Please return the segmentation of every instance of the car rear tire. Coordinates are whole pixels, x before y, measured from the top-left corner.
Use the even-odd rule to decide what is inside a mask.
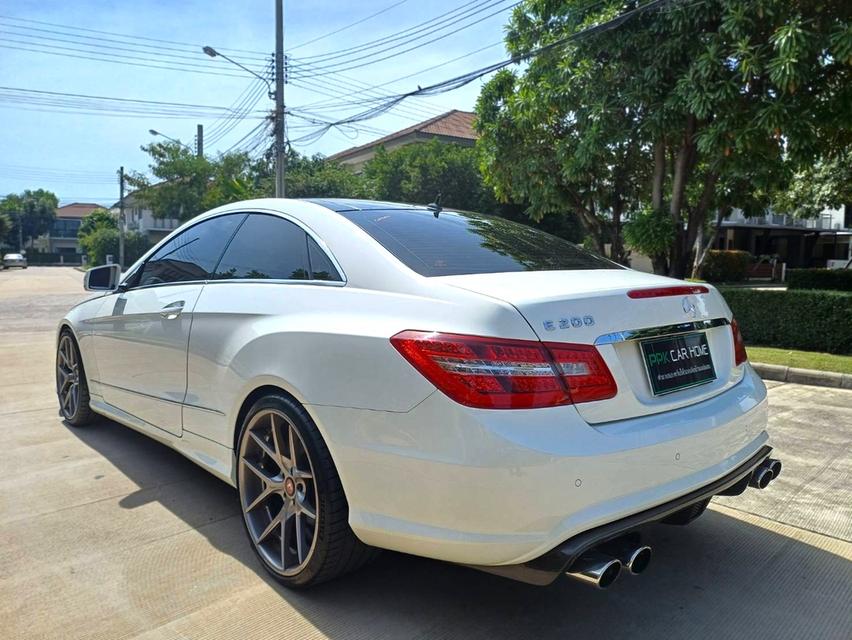
[[[83,426],[91,422],[94,416],[90,406],[90,399],[84,367],[78,346],[73,334],[66,329],[61,332],[57,348],[56,367],[56,386],[61,415],[68,424],[77,427]]]
[[[323,438],[306,410],[287,395],[274,393],[260,398],[250,409],[241,426],[237,456],[237,482],[244,524],[252,547],[264,567],[276,580],[291,588],[308,587],[337,577],[360,567],[377,555],[378,551],[360,542],[348,525],[348,505],[338,473]]]

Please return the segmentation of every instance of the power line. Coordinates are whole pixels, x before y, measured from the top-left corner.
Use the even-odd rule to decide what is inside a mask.
[[[154,51],[144,49],[115,46],[102,43],[79,42],[73,39],[53,37],[40,34],[32,34],[0,29],[0,37],[6,41],[29,46],[34,45],[47,48],[55,48],[102,56],[115,55],[109,51],[119,51],[125,53],[140,54],[146,57],[132,56],[119,56],[131,59],[203,68],[220,67],[223,63],[219,60],[203,55],[188,55]],[[76,45],[73,47],[64,47],[50,44],[54,42]],[[151,59],[152,55],[156,59]]]
[[[101,47],[97,47],[93,50],[77,47],[72,47],[17,39],[0,36],[0,41],[20,45],[34,46],[57,51],[67,51],[97,56],[105,61],[111,61],[136,60],[167,64],[179,70],[192,70],[197,69],[212,70],[213,66],[200,58],[195,62],[187,62],[169,59],[161,60],[151,59],[147,53],[143,56],[138,56],[106,52],[101,53]],[[80,45],[84,47],[94,47],[94,45]],[[217,68],[220,65],[211,60]],[[0,30],[0,34],[5,33]]]
[[[161,65],[156,65],[133,62],[129,62],[107,58],[68,53],[10,45],[0,44],[0,48],[31,52],[70,58],[84,59],[125,65],[139,67],[168,70],[199,74],[242,78],[249,77],[249,74],[223,71],[208,71],[186,68]]]
[[[0,102],[33,106],[51,107],[56,109],[86,112],[94,112],[100,115],[118,114],[132,116],[145,116],[207,118],[230,114],[229,108],[210,105],[123,98],[0,86]]]
[[[368,85],[359,81],[351,80],[346,81],[342,80],[332,81],[327,80],[322,83],[304,79],[290,81],[294,86],[301,87],[320,94],[334,98],[342,98],[353,97],[358,94],[366,94],[362,100],[382,100],[387,99],[387,95],[379,95]],[[437,116],[440,111],[433,107],[421,107],[417,105],[408,105],[399,111],[398,115],[419,118]]]
[[[192,48],[194,50],[200,50],[203,45],[199,44],[140,36],[129,34],[98,30],[89,28],[69,26],[55,23],[11,16],[0,15],[0,19],[11,20],[17,22],[22,22],[75,30],[79,31],[139,40],[164,44],[170,44],[181,45]],[[220,50],[227,53],[229,52],[251,54],[262,56],[266,56],[267,52],[239,49],[220,48]]]
[[[503,45],[503,41],[501,40],[461,55],[451,59],[419,70],[375,85],[370,85],[371,90],[375,90],[445,66],[479,53],[496,46]],[[327,101],[321,101],[302,105],[303,108],[308,107],[327,107],[333,110],[364,103],[361,101],[341,102]],[[383,94],[383,100],[394,96],[390,94]]]
[[[675,2],[679,4],[687,0],[652,0],[646,4],[635,8],[597,25],[591,26],[525,53],[515,55],[507,59],[444,81],[391,97],[384,103],[343,119],[325,125],[317,131],[292,141],[293,142],[316,141],[330,129],[374,118],[386,112],[407,98],[420,95],[437,95],[460,88],[481,77],[508,66],[537,56],[573,41],[598,33],[616,28],[638,14]],[[692,0],[693,3],[702,0]]]
[[[382,46],[389,43],[414,36],[428,29],[447,22],[458,21],[464,18],[467,13],[490,3],[494,3],[495,0],[468,0],[468,2],[441,14],[407,28],[367,42],[319,54],[304,56],[297,60],[312,60],[319,63]],[[502,3],[508,0],[497,0]]]
[[[365,67],[393,58],[423,47],[432,45],[437,42],[495,16],[521,3],[517,2],[509,7],[504,7],[452,30],[434,37],[429,40],[385,56],[374,59],[374,55],[393,50],[410,43],[423,39],[444,28],[442,27],[428,31],[406,42],[382,49],[371,54],[357,57],[329,65],[316,67],[311,74],[312,77],[318,77]],[[351,64],[361,60],[369,60],[360,64]]]
[[[348,24],[342,27],[306,41],[304,41],[288,48],[288,52],[300,48],[331,36],[363,23],[373,18],[383,14],[409,1],[410,0],[400,0],[376,12],[354,22]]]

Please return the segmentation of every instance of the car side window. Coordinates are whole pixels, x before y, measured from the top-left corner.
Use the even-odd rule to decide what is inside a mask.
[[[311,278],[314,280],[335,281],[340,282],[342,278],[326,253],[322,250],[314,239],[309,236],[307,237],[309,257],[311,270]]]
[[[200,222],[161,246],[143,265],[135,286],[203,280],[209,278],[225,247],[246,215],[241,213],[220,216]]]
[[[277,216],[262,214],[250,214],[229,245],[216,270],[215,279],[265,279],[308,280],[311,276],[306,232],[297,225]]]

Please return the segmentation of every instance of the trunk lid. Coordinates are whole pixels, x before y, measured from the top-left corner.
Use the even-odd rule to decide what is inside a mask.
[[[536,271],[435,277],[438,281],[510,303],[522,314],[539,338],[545,342],[595,344],[618,385],[618,394],[611,399],[577,404],[576,409],[587,422],[595,424],[667,411],[693,404],[717,395],[738,382],[743,376],[743,368],[735,366],[732,332],[729,324],[730,312],[721,295],[709,285],[707,293],[670,295],[642,298],[629,298],[628,291],[690,285],[682,281],[626,269],[615,270]],[[716,379],[695,386],[658,395],[653,392],[640,343],[650,338],[687,332],[705,334]]]

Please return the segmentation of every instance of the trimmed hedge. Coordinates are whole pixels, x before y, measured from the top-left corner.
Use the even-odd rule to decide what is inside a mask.
[[[749,252],[736,250],[709,250],[701,266],[701,278],[709,282],[739,282],[746,279],[752,262],[752,257]]]
[[[742,330],[743,335],[747,343],[764,346],[815,351],[837,354],[852,354],[852,293],[830,291],[784,290],[763,290],[740,288],[720,288]]]
[[[789,289],[821,290],[852,291],[852,269],[792,269],[787,271],[787,283]]]

